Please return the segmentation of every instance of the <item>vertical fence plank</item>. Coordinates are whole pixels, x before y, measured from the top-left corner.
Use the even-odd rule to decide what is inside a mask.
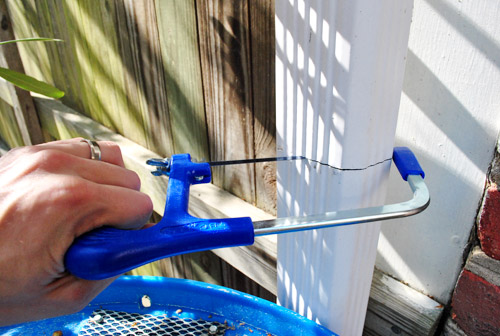
[[[89,57],[87,56],[88,42],[86,38],[83,38],[84,32],[81,27],[80,10],[75,2],[62,0],[63,24],[62,29],[68,33],[64,36],[65,40],[70,46],[66,53],[67,57],[66,61],[74,60],[74,71],[69,72],[76,77],[75,82],[78,83],[79,92],[74,96],[66,97],[65,103],[68,104],[68,101],[75,102],[81,108],[80,112],[89,116],[94,117],[93,111],[99,108],[97,100],[91,99],[94,95],[92,89],[93,81],[91,77],[91,67]],[[63,67],[68,67],[70,63],[65,63]]]
[[[17,87],[12,86],[11,84],[5,83],[4,90],[8,91],[11,97],[12,109],[17,125],[17,130],[21,136],[23,144],[27,145],[40,143],[44,141],[38,117],[30,93]],[[17,44],[6,44],[1,47],[1,65],[17,72],[24,73],[24,68],[20,56]],[[5,1],[0,1],[0,15],[1,19],[0,36],[0,40],[4,41],[15,39],[11,21]],[[13,132],[10,137],[13,144],[19,145],[19,140],[13,141],[16,137]],[[5,106],[6,110],[10,109]],[[12,127],[16,129],[13,124]]]
[[[47,1],[37,1],[38,15],[40,21],[37,28],[38,35],[61,39],[64,42],[52,43],[46,45],[51,60],[50,67],[54,83],[57,87],[65,91],[65,96],[62,100],[65,104],[79,111],[85,111],[88,104],[85,103],[86,97],[80,73],[80,66],[74,46],[77,42],[81,33],[75,34],[79,31],[69,28],[74,24],[68,16],[67,6],[65,0],[45,0]]]
[[[78,66],[80,83],[82,91],[84,109],[82,112],[106,126],[123,134],[127,134],[125,130],[128,117],[128,109],[124,97],[124,89],[115,84],[121,80],[121,71],[115,63],[116,59],[112,62],[111,58],[117,54],[117,47],[113,36],[115,32],[113,23],[109,21],[114,15],[111,1],[98,2],[94,0],[82,2],[64,1],[64,7],[70,36]],[[143,139],[137,139],[133,134],[128,135],[138,142],[144,143]],[[121,96],[117,102],[117,95]],[[107,17],[104,21],[101,16]]]
[[[196,15],[194,1],[188,0],[156,1],[156,8],[158,19],[160,39],[168,99],[168,105],[171,117],[172,133],[176,153],[189,152],[194,159],[205,160],[209,158],[206,123],[204,106],[198,43],[196,31]]]
[[[33,0],[26,0],[18,1],[8,0],[6,3],[11,20],[13,23],[13,28],[16,38],[36,37],[41,36],[37,33],[39,22],[38,14],[36,11],[36,2]],[[47,82],[52,83],[52,79],[50,69],[47,65],[49,60],[46,48],[47,44],[38,42],[32,43],[23,43],[18,45],[19,51],[26,73],[39,79]]]
[[[91,112],[98,121],[122,134],[126,134],[137,142],[144,145],[145,141],[143,131],[138,129],[141,125],[140,114],[132,115],[129,111],[125,95],[125,90],[123,80],[123,67],[119,55],[116,32],[116,23],[114,19],[116,15],[114,1],[107,0],[103,1],[90,1],[78,2],[80,15],[80,28],[83,34],[79,37],[87,47],[85,51],[89,67],[88,71],[89,83],[87,87],[91,94],[87,98],[89,103],[95,105]]]
[[[143,145],[147,146],[151,144],[148,134],[150,129],[149,124],[148,104],[152,101],[151,97],[145,97],[146,92],[153,92],[144,88],[141,81],[142,74],[151,68],[147,67],[140,72],[134,71],[139,66],[144,65],[145,59],[141,57],[147,48],[139,49],[149,44],[147,37],[138,32],[133,10],[127,18],[127,3],[123,1],[96,1],[76,2],[65,1],[67,23],[70,27],[70,36],[80,68],[80,82],[85,93],[83,106],[86,113],[110,128],[114,129]],[[168,149],[169,140],[163,138],[164,142]],[[136,43],[130,43],[133,36]],[[151,17],[141,17],[143,21]],[[144,41],[141,46],[137,40]]]
[[[251,46],[252,84],[254,119],[254,136],[255,156],[259,158],[276,156],[276,143],[275,139],[276,131],[275,100],[275,58],[274,1],[266,0],[250,0],[249,4],[251,37]],[[276,163],[258,163],[255,168],[256,198],[256,205],[260,208],[276,215]]]
[[[20,38],[40,36],[45,36],[51,29],[46,25],[51,25],[53,29],[61,24],[60,30],[68,33],[63,36],[47,36],[65,39],[65,46],[69,45],[70,54],[74,54],[74,63],[58,63],[58,59],[51,59],[48,49],[52,46],[45,44],[37,44],[27,43],[22,45],[20,49],[27,73],[45,81],[54,82],[53,77],[57,77],[57,71],[52,69],[51,64],[55,63],[54,69],[58,66],[65,69],[75,69],[80,90],[76,96],[81,102],[82,112],[99,121],[94,111],[99,111],[103,108],[97,104],[99,97],[95,94],[98,88],[92,89],[94,85],[94,78],[92,78],[92,61],[88,55],[88,42],[94,38],[82,28],[89,21],[82,17],[79,3],[72,1],[57,2],[51,5],[61,5],[56,11],[46,2],[39,2],[32,0],[25,0],[21,1],[9,1],[9,10],[16,22],[15,27],[16,36]],[[64,79],[64,83],[57,84],[64,88],[71,86],[67,81],[69,76]],[[75,101],[75,97],[70,97],[66,95],[65,103],[69,105],[69,101]],[[64,19],[62,21],[47,19],[57,17],[59,12]],[[107,126],[111,126],[108,121]]]
[[[0,86],[0,138],[11,148],[21,146],[25,145],[24,144],[23,138],[19,129],[12,105],[8,101],[4,99],[4,95],[10,93],[7,87],[8,83],[2,83]]]
[[[80,60],[75,52],[74,44],[80,34],[75,34],[75,29],[72,29],[75,24],[68,14],[65,0],[54,0],[40,1],[25,0],[21,1],[8,1],[9,11],[15,20],[15,31],[18,38],[35,37],[61,38],[62,42],[38,43],[25,43],[19,46],[27,73],[41,80],[49,82],[65,92],[65,97],[61,98],[65,104],[82,112],[86,111],[84,103],[86,95],[81,84],[82,78],[80,74]]]
[[[132,111],[137,111],[142,114],[142,118],[144,122],[144,129],[148,148],[165,156],[169,156],[174,152],[169,110],[167,101],[166,86],[164,77],[155,5],[154,1],[145,1],[122,0],[116,1],[118,33],[121,57],[123,62],[127,102]]]
[[[248,19],[248,9],[246,1],[211,1],[205,0],[196,2],[197,7],[203,74],[203,86],[205,93],[211,160],[227,160],[245,158],[254,158],[253,119],[252,111],[249,38]],[[251,203],[255,203],[255,194],[254,165],[241,165],[239,166],[229,166],[218,169],[213,169],[213,181],[218,185]]]
[[[70,44],[65,42],[49,42],[42,44],[47,55],[47,59],[42,61],[43,71],[44,78],[50,78],[53,84],[60,89],[66,92],[71,96],[77,95],[78,86],[68,79],[74,77],[67,74],[65,70],[66,66],[63,65],[63,58],[64,52]],[[53,11],[61,4],[51,0],[37,1],[29,5],[36,6],[32,9],[36,12],[36,19],[31,24],[36,35],[41,37],[58,38],[64,41],[66,36],[62,36],[65,29],[58,25],[60,17],[64,19],[64,15],[61,15],[60,10]]]

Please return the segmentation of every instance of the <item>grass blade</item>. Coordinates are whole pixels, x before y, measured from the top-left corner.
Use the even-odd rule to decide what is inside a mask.
[[[57,99],[64,97],[64,92],[46,83],[40,81],[32,77],[26,75],[6,68],[0,67],[0,77],[23,89],[44,95],[45,96]]]
[[[18,39],[14,40],[0,41],[0,45],[11,43],[24,42],[38,42],[36,41],[45,42],[59,42],[64,41],[60,39],[48,38],[40,37],[36,37],[34,38],[28,38]]]

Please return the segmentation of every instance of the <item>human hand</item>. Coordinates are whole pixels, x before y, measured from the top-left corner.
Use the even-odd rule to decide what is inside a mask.
[[[115,279],[109,279],[96,281],[84,280],[67,273],[64,266],[64,254],[75,238],[86,232],[105,225],[126,229],[140,229],[149,218],[153,207],[150,198],[140,191],[140,180],[136,173],[124,168],[123,160],[118,146],[110,142],[99,142],[102,154],[102,161],[90,160],[90,146],[79,138],[14,149],[0,159],[0,326],[72,313],[80,310]]]

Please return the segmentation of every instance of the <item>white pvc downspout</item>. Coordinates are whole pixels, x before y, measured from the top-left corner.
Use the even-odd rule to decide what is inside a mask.
[[[278,216],[306,215],[338,210],[380,205],[384,202],[403,78],[413,0],[302,0],[276,0],[276,88],[277,110],[277,156],[299,155],[311,159],[278,163]],[[361,335],[365,318],[380,226],[379,222],[351,226],[288,234],[278,235],[278,302],[326,326],[340,335]]]

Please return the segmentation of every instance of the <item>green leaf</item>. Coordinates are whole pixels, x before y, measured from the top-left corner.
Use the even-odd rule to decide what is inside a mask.
[[[1,41],[0,44],[1,45],[9,43],[26,42],[35,42],[39,41],[46,42],[59,42],[64,41],[60,39],[48,38],[41,37],[37,37],[35,38],[27,38],[12,40],[5,41]]]
[[[23,89],[44,95],[45,96],[57,99],[64,97],[64,92],[46,83],[39,81],[32,77],[26,75],[6,68],[0,67],[0,77]]]

